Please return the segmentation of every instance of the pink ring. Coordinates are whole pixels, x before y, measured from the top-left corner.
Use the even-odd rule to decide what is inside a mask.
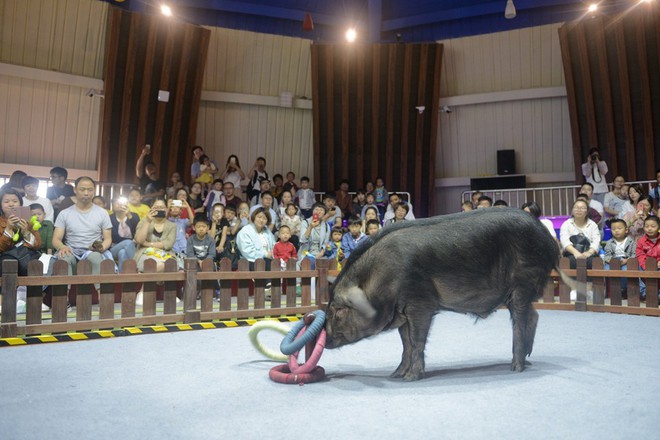
[[[289,356],[289,361],[288,366],[291,373],[300,374],[311,373],[315,368],[324,350],[326,339],[326,332],[323,328],[316,340],[316,344],[312,353],[305,363],[301,364],[298,364],[298,359],[299,351]],[[301,331],[298,335],[298,337],[302,336],[305,329],[301,329]]]
[[[314,368],[311,373],[296,374],[290,372],[287,364],[280,364],[270,369],[269,374],[269,378],[275,382],[287,384],[301,384],[317,382],[325,378],[325,370],[320,365]]]

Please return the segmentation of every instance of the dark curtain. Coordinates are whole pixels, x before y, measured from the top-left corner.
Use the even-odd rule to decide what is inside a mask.
[[[580,166],[586,160],[588,149],[598,147],[609,168],[608,180],[621,173],[629,181],[653,179],[660,155],[660,10],[657,5],[640,4],[625,13],[614,16],[587,17],[579,21],[567,23],[559,29],[559,33],[569,106],[576,174],[577,181],[583,181]]]
[[[314,133],[315,188],[327,191],[335,190],[342,179],[349,179],[352,190],[363,188],[366,182],[382,177],[389,191],[405,191],[411,193],[415,214],[420,217],[433,215],[434,205],[433,200],[435,180],[435,156],[438,133],[438,119],[441,63],[443,46],[439,44],[397,44],[383,45],[313,44],[312,49],[312,69]],[[425,107],[421,113],[416,107]]]
[[[210,35],[210,31],[200,27],[175,21],[162,16],[128,12],[112,7],[109,12],[106,46],[104,78],[105,84],[105,97],[101,149],[99,156],[99,172],[101,181],[133,182],[135,178],[135,164],[144,144],[152,144],[152,154],[147,158],[157,164],[162,181],[166,181],[172,172],[179,171],[184,175],[189,174],[191,158],[190,147],[194,145],[203,77]],[[163,102],[158,100],[159,90],[169,91],[169,102]]]

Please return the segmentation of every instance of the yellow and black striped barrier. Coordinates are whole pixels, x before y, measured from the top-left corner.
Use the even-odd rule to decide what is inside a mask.
[[[91,331],[87,332],[72,332],[48,335],[31,336],[8,338],[0,338],[0,347],[31,345],[45,343],[62,342],[101,339],[146,334],[150,334],[170,332],[238,327],[245,326],[250,326],[262,320],[275,320],[281,322],[295,322],[302,318],[302,315],[295,315],[276,318],[233,320],[187,324],[177,324],[131,327],[127,327],[119,329]]]

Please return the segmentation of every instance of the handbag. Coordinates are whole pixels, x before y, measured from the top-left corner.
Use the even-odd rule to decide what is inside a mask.
[[[579,233],[580,234],[574,235],[569,238],[573,246],[578,252],[582,253],[589,249],[591,243],[589,239],[583,234]]]

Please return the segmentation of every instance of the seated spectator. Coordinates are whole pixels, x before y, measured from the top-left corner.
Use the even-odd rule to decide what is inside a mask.
[[[412,207],[409,203],[402,200],[401,196],[397,193],[390,193],[389,198],[389,203],[386,210],[385,215],[383,219],[383,224],[394,218],[394,207],[398,206],[401,202],[408,206],[407,212],[405,218],[407,220],[414,220],[415,217],[412,211]]]
[[[110,249],[111,254],[118,264],[119,272],[123,271],[123,265],[126,260],[133,259],[136,249],[134,239],[137,226],[140,220],[138,216],[129,210],[126,198],[120,197],[113,201],[113,212],[110,216],[110,220],[112,225],[112,245]]]
[[[248,203],[246,202],[242,202],[239,206],[238,214],[239,226],[239,230],[245,226],[250,223],[250,208]]]
[[[292,196],[296,197],[295,196],[298,189],[299,188],[295,181],[295,173],[291,171],[289,171],[286,175],[286,181],[283,186],[283,189],[291,192]]]
[[[52,222],[54,221],[54,210],[49,199],[37,195],[39,185],[39,181],[36,177],[27,176],[22,179],[22,183],[24,192],[23,201],[23,206],[28,206],[32,204],[39,204],[43,207],[45,215],[45,219]]]
[[[277,215],[277,211],[275,207],[273,207],[274,199],[271,193],[267,192],[263,192],[260,198],[260,204],[255,205],[250,208],[250,215],[258,209],[263,209],[269,213],[269,222],[268,227],[273,234],[279,227],[279,216]]]
[[[30,204],[31,215],[34,216],[41,227],[38,231],[41,238],[41,246],[38,250],[44,254],[51,255],[55,252],[54,251],[52,243],[52,239],[54,230],[54,223],[45,219],[45,213],[43,207],[39,204]]]
[[[207,218],[210,218],[214,206],[219,203],[224,206],[226,205],[226,201],[223,190],[223,183],[222,179],[214,179],[212,189],[208,193],[204,201],[203,206],[205,207],[207,214]]]
[[[280,174],[275,174],[273,177],[273,185],[270,191],[278,205],[279,205],[280,197],[283,191],[284,191],[283,184],[283,176]]]
[[[209,235],[210,223],[205,214],[199,214],[194,217],[194,227],[195,233],[190,236],[187,241],[187,248],[186,255],[191,258],[197,258],[199,266],[201,266],[202,261],[208,258],[215,260],[216,256],[216,248],[214,239]]]
[[[50,200],[54,210],[55,218],[61,209],[65,209],[69,206],[61,206],[64,199],[69,199],[75,195],[73,186],[66,183],[66,179],[68,178],[68,171],[62,167],[55,167],[50,170],[50,178],[52,185],[48,188],[46,197]]]
[[[148,205],[142,202],[142,194],[138,188],[132,188],[128,195],[128,206],[129,211],[137,215],[140,220],[144,219],[148,213],[150,209]]]
[[[603,260],[605,264],[605,269],[609,269],[609,265],[612,260],[616,259],[620,261],[621,269],[624,270],[627,268],[627,262],[629,258],[635,257],[636,247],[634,240],[627,236],[628,230],[626,222],[621,219],[614,218],[609,221],[609,226],[613,235],[606,243],[604,247],[604,253]],[[620,283],[622,296],[626,297],[627,289],[627,278],[622,278]]]
[[[324,218],[327,212],[327,207],[322,203],[314,203],[311,217],[302,221],[301,228],[299,259],[299,263],[303,258],[308,258],[312,260],[312,267],[315,267],[315,260],[324,256],[325,250],[330,241],[330,234],[331,230]]]
[[[240,204],[244,201],[237,195],[237,189],[231,181],[225,181],[223,185],[223,191],[225,199],[225,207],[232,206],[237,212]]]
[[[299,210],[293,203],[289,203],[286,207],[285,215],[281,217],[281,224],[280,228],[285,225],[289,230],[290,234],[290,240],[293,245],[298,249],[300,243],[299,239],[300,235],[302,222],[302,218],[299,214]]]
[[[271,183],[268,179],[264,179],[260,181],[261,185],[261,192],[251,199],[250,203],[251,207],[258,205],[263,205],[262,197],[266,192],[272,196],[271,187]],[[278,203],[273,196],[271,204],[272,209],[276,211],[278,210]]]
[[[367,224],[370,220],[374,220],[378,222],[379,228],[379,230],[381,226],[380,221],[378,217],[378,211],[377,207],[373,206],[368,206],[364,212],[364,214],[362,222],[363,223],[362,232],[367,233]]]
[[[503,200],[499,199],[500,200],[496,200],[493,204],[493,207],[507,207],[509,206],[507,202]]]
[[[621,218],[625,218],[627,213],[633,214],[638,211],[637,206],[639,202],[645,195],[643,188],[640,184],[631,184],[628,189],[628,197],[626,201],[623,205],[622,210],[619,216]]]
[[[28,177],[26,173],[20,170],[15,170],[11,175],[8,181],[0,188],[0,192],[4,192],[5,190],[12,189],[18,192],[22,198],[25,194],[23,187],[22,181],[24,177]]]
[[[342,214],[343,214],[342,219],[347,219],[352,213],[353,204],[352,203],[352,197],[349,193],[349,187],[350,183],[346,178],[340,182],[339,189],[335,193],[336,205],[339,209]]]
[[[232,194],[240,200],[242,197],[242,191],[241,184],[242,180],[246,179],[246,175],[241,168],[239,160],[236,155],[230,155],[227,160],[225,169],[219,176],[224,182],[224,189],[226,190],[228,182],[232,184]],[[239,204],[235,204],[234,207],[237,208]],[[225,190],[225,195],[227,198],[227,194]]]
[[[363,206],[362,211],[360,215],[362,219],[366,219],[366,211],[370,208],[375,208],[377,212],[377,216],[380,221],[380,211],[379,211],[377,206],[375,203],[375,197],[373,193],[367,193],[366,196],[366,204]]]
[[[629,232],[628,233],[631,238],[636,241],[645,234],[645,220],[650,216],[656,216],[652,209],[653,199],[649,196],[642,196],[637,204],[637,210],[634,212],[627,212],[624,216],[623,220],[627,223]]]
[[[191,185],[188,203],[193,211],[194,214],[202,213],[206,210],[203,205],[204,199],[203,192],[203,188],[202,183],[196,182]]]
[[[172,200],[171,206],[175,206],[180,208],[180,212],[179,217],[182,219],[193,219],[195,215],[191,207],[188,202],[189,198],[189,192],[184,188],[182,188],[177,191],[176,196],[174,200]],[[170,206],[169,202],[167,206]]]
[[[654,208],[659,210],[660,206],[660,169],[657,169],[655,174],[656,182],[655,187],[650,191],[649,195],[654,201]]]
[[[476,209],[478,206],[480,196],[481,198],[484,194],[481,191],[476,191],[472,193],[471,198],[473,209]]]
[[[289,204],[293,204],[293,197],[292,193],[288,190],[284,190],[280,195],[280,201],[278,205],[278,211],[277,209],[278,218],[280,225],[282,218],[286,215],[286,211]],[[299,210],[296,205],[298,214],[301,215]]]
[[[587,202],[583,200],[576,200],[573,205],[572,212],[572,217],[565,221],[560,228],[560,242],[563,255],[569,258],[571,268],[576,268],[576,258],[583,258],[587,259],[587,267],[592,269],[592,259],[599,254],[601,236],[597,224],[587,217],[588,207]]]
[[[534,201],[530,201],[523,204],[521,209],[529,213],[534,217],[540,221],[541,223],[548,231],[555,240],[557,240],[557,234],[551,221],[547,219],[541,219],[541,209],[539,205]]]
[[[379,212],[380,218],[383,218],[388,201],[389,197],[388,191],[385,187],[383,178],[377,176],[373,193],[375,197],[375,202],[378,208]]]
[[[53,236],[53,246],[57,250],[56,257],[68,263],[68,275],[76,274],[77,264],[81,259],[91,261],[93,274],[100,274],[100,263],[105,259],[114,260],[109,250],[112,244],[112,224],[107,211],[92,203],[96,188],[96,182],[89,177],[83,176],[76,180],[74,188],[76,200],[75,205],[61,211],[56,220]]]
[[[327,222],[329,227],[331,228],[335,225],[342,226],[342,222],[343,214],[340,208],[336,204],[336,198],[334,193],[326,193],[323,198],[323,202],[326,207],[326,213],[323,220]]]
[[[187,193],[189,190],[187,186],[183,182],[181,175],[177,170],[171,174],[169,184],[166,188],[166,193],[167,199],[173,199],[177,197],[177,192],[181,189],[185,189]]]
[[[597,221],[593,216],[589,217],[595,222],[599,224],[604,215],[604,209],[603,204],[599,201],[593,198],[594,190],[594,186],[590,183],[585,183],[581,186],[579,195],[585,195],[590,208],[594,209],[600,215],[600,219]],[[602,194],[603,199],[606,194]]]
[[[365,235],[371,237],[378,233],[381,228],[381,226],[377,219],[369,219],[371,220],[366,220],[365,225]]]
[[[468,201],[464,201],[461,205],[461,211],[464,212],[470,211],[474,209],[473,206],[472,202]]]
[[[363,209],[366,204],[366,192],[362,189],[358,189],[353,199],[352,212],[359,217],[363,216],[362,215]]]
[[[644,222],[644,235],[637,241],[635,254],[641,270],[647,270],[646,262],[647,258],[653,258],[660,261],[660,242],[659,238],[660,220],[654,216],[648,216]],[[640,298],[645,301],[646,295],[646,288],[644,280],[640,278]]]
[[[341,241],[341,248],[346,259],[348,259],[355,248],[366,240],[366,235],[362,231],[362,222],[359,217],[353,215],[348,218],[348,233],[344,234]]]
[[[92,199],[92,203],[93,203],[98,206],[107,211],[107,204],[105,200],[102,196],[98,195]]]
[[[493,202],[491,197],[485,195],[481,195],[478,199],[476,208],[479,209],[483,209],[492,207]]]
[[[591,220],[595,222],[596,224],[600,224],[602,217],[600,213],[594,208],[590,206],[588,208],[588,212],[587,217]],[[587,203],[589,203],[589,197],[585,194],[581,193],[577,195],[576,200],[582,200],[586,202]]]
[[[135,239],[137,246],[136,252],[134,258],[137,262],[138,271],[144,271],[144,262],[149,259],[155,260],[157,264],[157,272],[163,272],[165,261],[175,257],[173,251],[177,230],[176,224],[167,220],[167,205],[163,199],[156,199],[144,219],[139,222],[136,228]]]
[[[403,202],[399,202],[394,209],[394,217],[390,219],[386,222],[384,222],[384,225],[389,225],[402,222],[408,221],[406,217],[409,211],[410,205]]]
[[[621,218],[620,215],[622,214],[623,208],[626,202],[626,193],[621,190],[625,184],[624,176],[616,176],[613,181],[612,190],[605,195],[604,202],[604,208],[606,219],[615,218]]]
[[[21,217],[18,209],[23,206],[22,197],[20,193],[12,188],[6,188],[0,194],[0,275],[2,275],[2,262],[6,260],[18,260],[18,274],[22,276],[27,275],[27,266],[30,261],[38,259],[41,255],[39,251],[42,243],[39,232],[35,228],[34,223]]]
[[[258,208],[251,213],[251,222],[240,230],[237,235],[236,242],[242,257],[248,260],[250,264],[250,270],[254,270],[254,263],[256,259],[264,259],[266,266],[266,270],[270,270],[270,264],[273,257],[274,237],[267,225],[271,223],[270,212],[263,208]]]

